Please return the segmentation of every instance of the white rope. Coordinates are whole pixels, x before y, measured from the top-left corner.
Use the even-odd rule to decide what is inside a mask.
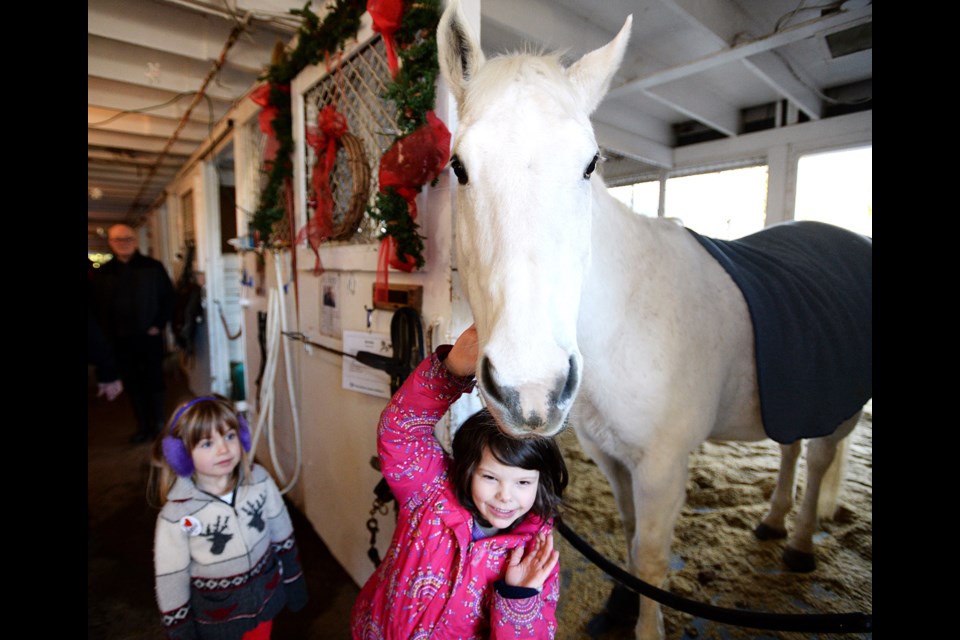
[[[276,275],[276,286],[270,289],[268,296],[267,335],[267,354],[259,401],[259,412],[250,452],[251,458],[255,455],[260,436],[266,428],[268,448],[274,471],[282,487],[279,493],[286,494],[298,481],[302,464],[302,447],[298,412],[294,390],[293,371],[289,346],[283,339],[283,333],[286,329],[285,301],[282,294],[283,280],[280,262],[283,256],[278,252],[273,253]],[[275,403],[275,393],[274,388],[281,341],[283,345],[288,392],[288,396],[294,427],[296,460],[293,478],[288,483],[277,455],[277,449],[274,429]]]
[[[282,341],[284,352],[284,356],[288,394],[288,400],[294,428],[296,460],[294,476],[288,485],[282,489],[281,494],[285,493],[296,484],[299,478],[302,461],[302,447],[299,420],[299,414],[295,395],[293,370],[289,342],[282,339],[282,334],[289,329],[286,319],[286,308],[285,301],[281,299],[279,306],[280,310],[280,329],[277,333],[278,339]],[[283,279],[280,263],[280,253],[275,251],[275,266],[278,288],[282,286]]]

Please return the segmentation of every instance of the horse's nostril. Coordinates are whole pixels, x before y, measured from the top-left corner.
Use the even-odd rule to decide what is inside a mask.
[[[502,391],[496,381],[495,374],[489,358],[485,355],[481,357],[480,370],[481,374],[480,379],[484,390],[490,399],[496,401],[497,403],[504,404],[504,399]]]
[[[561,404],[565,404],[572,399],[578,387],[579,375],[579,371],[577,367],[577,361],[572,355],[569,359],[568,375],[559,399]]]

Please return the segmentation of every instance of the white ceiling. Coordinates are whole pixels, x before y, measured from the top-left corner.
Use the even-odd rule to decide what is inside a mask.
[[[611,182],[671,166],[674,147],[718,137],[733,137],[778,123],[818,119],[872,107],[872,0],[830,2],[811,0],[482,0],[480,35],[486,55],[530,46],[567,51],[570,60],[611,40],[631,12],[634,18],[629,49],[611,90],[593,117],[599,141],[609,159],[603,174]],[[97,244],[97,230],[119,220],[135,224],[163,196],[164,188],[181,167],[204,147],[215,124],[254,86],[269,64],[276,43],[289,44],[300,22],[288,11],[305,7],[303,1],[285,0],[88,0],[88,244]],[[309,8],[321,17],[328,2],[312,1]],[[840,46],[855,52],[838,55]]]

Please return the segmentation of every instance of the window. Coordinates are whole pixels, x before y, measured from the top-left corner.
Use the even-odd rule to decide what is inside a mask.
[[[622,202],[634,212],[651,217],[658,217],[660,183],[656,180],[609,188],[609,192],[613,197]]]
[[[796,196],[794,220],[813,220],[830,223],[872,237],[872,146],[812,154],[801,157],[798,163]]]
[[[735,239],[762,229],[765,222],[768,171],[766,165],[754,166],[670,178],[666,179],[665,217],[676,218],[686,226],[706,236],[721,239]],[[657,218],[660,193],[660,182],[655,180],[609,188],[610,193],[636,213]]]
[[[735,239],[761,230],[765,223],[768,169],[763,165],[671,178],[666,181],[665,216],[678,219],[687,227],[703,235],[719,239]]]

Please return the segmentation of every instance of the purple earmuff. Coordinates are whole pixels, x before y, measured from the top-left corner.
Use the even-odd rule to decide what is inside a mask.
[[[181,439],[171,435],[163,437],[162,446],[163,453],[167,461],[176,474],[183,477],[189,477],[194,471],[192,456]],[[238,435],[244,451],[249,452],[251,445],[251,437],[247,423],[243,415],[238,413],[237,415],[239,427]],[[214,396],[203,396],[190,401],[179,409],[171,422],[170,427],[171,434],[182,414],[189,408],[200,401],[211,400],[223,402],[223,400]]]

